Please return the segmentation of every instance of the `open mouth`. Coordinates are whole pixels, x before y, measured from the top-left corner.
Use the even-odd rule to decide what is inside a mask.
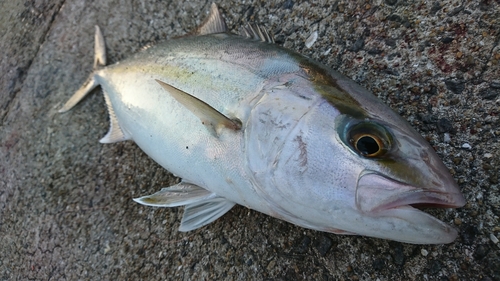
[[[365,170],[359,175],[356,193],[356,205],[359,210],[369,216],[379,219],[406,226],[406,235],[394,238],[400,241],[421,244],[450,243],[456,238],[457,232],[454,228],[423,211],[419,209],[424,207],[443,208],[456,208],[465,205],[465,199],[454,182],[444,183],[433,188],[425,188],[417,187],[391,179],[375,171]]]

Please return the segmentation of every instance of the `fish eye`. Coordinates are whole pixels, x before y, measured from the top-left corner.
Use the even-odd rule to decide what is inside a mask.
[[[361,136],[356,136],[356,138],[352,141],[355,148],[359,153],[366,157],[373,157],[378,155],[381,151],[381,147],[384,145],[380,142],[382,142],[377,136],[371,135],[359,135]]]
[[[348,137],[349,143],[352,149],[359,154],[364,157],[369,158],[376,158],[384,156],[390,149],[392,139],[388,131],[382,126],[375,123],[369,122],[360,122],[351,127],[351,128],[348,132]]]

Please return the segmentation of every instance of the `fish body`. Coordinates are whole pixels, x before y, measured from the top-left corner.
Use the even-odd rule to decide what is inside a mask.
[[[229,33],[217,7],[213,5],[208,19],[191,35],[159,43],[113,65],[97,69],[86,83],[68,102],[61,111],[67,111],[96,86],[102,87],[110,115],[111,131],[100,141],[107,143],[131,139],[161,166],[183,179],[179,184],[134,200],[145,205],[169,207],[186,206],[180,230],[187,231],[208,224],[239,204],[307,228],[336,233],[363,235],[419,244],[450,243],[458,235],[452,227],[411,206],[423,204],[445,207],[459,207],[466,203],[458,187],[431,147],[400,117],[366,90],[339,73],[290,50],[272,44],[269,36],[259,28],[246,29],[247,37]],[[96,65],[104,62],[102,36],[96,31]]]

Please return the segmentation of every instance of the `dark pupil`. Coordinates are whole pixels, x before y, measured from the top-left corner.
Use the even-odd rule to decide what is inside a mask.
[[[374,138],[368,136],[364,136],[357,140],[356,147],[358,151],[364,155],[368,155],[376,153],[380,150],[380,148],[378,144],[375,140]]]

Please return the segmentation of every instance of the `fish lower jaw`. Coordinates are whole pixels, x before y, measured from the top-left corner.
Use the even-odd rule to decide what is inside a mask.
[[[386,228],[383,232],[391,237],[380,236],[380,238],[387,238],[402,242],[416,244],[445,244],[453,242],[456,238],[458,234],[454,228],[433,216],[410,205],[404,205],[375,212],[370,214],[378,223],[380,228]]]

